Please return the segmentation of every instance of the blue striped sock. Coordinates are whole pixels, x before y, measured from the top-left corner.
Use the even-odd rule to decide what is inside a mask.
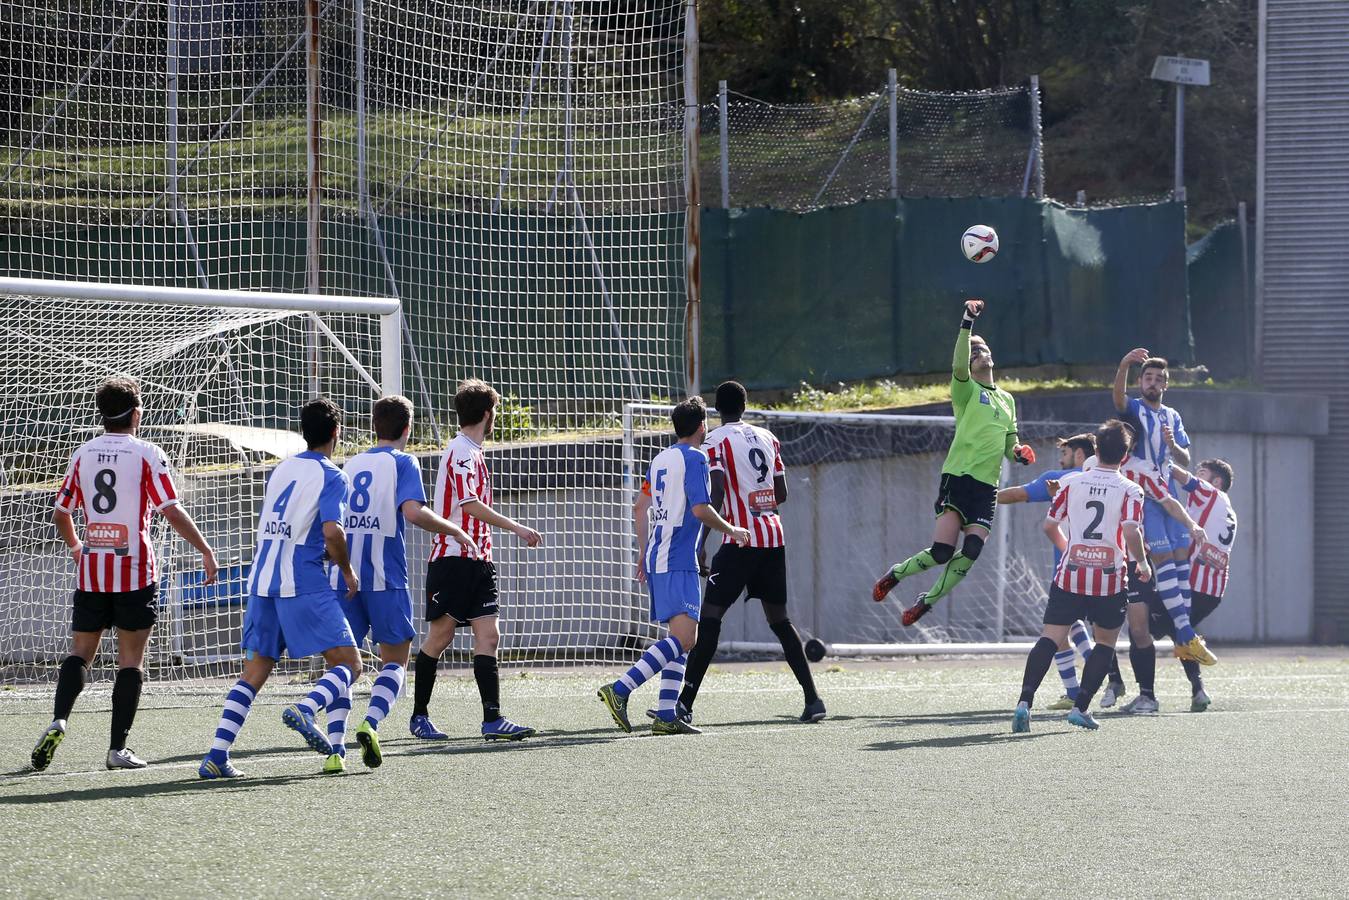
[[[340,696],[344,687],[349,687],[352,680],[351,670],[346,666],[338,665],[327,672],[316,684],[312,692],[297,705],[306,710],[311,716],[316,715],[319,710],[326,708]]]
[[[687,655],[682,653],[678,658],[674,659],[661,669],[661,678],[658,702],[658,716],[663,720],[669,722],[674,720],[676,712],[676,705],[683,683],[686,665]]]
[[[1094,644],[1084,622],[1078,620],[1070,626],[1069,638],[1084,662],[1090,654]]]
[[[1054,653],[1054,661],[1064,685],[1066,694],[1072,699],[1076,699],[1078,693],[1079,685],[1075,665],[1075,650],[1069,649]]]
[[[230,690],[227,695],[209,755],[214,762],[221,764],[228,760],[230,749],[247,717],[256,694],[253,688],[246,681],[240,680]]]
[[[1182,596],[1178,582],[1176,566],[1174,560],[1167,559],[1159,563],[1156,569],[1156,581],[1158,593],[1175,626],[1176,640],[1182,643],[1187,643],[1196,635],[1189,622],[1189,607]]]
[[[365,721],[375,728],[387,716],[402,690],[405,677],[405,668],[397,663],[389,663],[382,668],[373,686],[368,710]]]
[[[651,645],[643,654],[636,664],[632,667],[614,683],[614,691],[620,697],[627,697],[631,692],[651,678],[671,662],[683,655],[683,648],[678,639],[671,635]]]
[[[347,721],[351,708],[350,685],[343,685],[341,692],[327,707],[327,736],[334,753],[345,757],[345,739],[347,727]]]

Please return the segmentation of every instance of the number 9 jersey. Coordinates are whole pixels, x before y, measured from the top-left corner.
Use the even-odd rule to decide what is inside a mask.
[[[775,478],[785,473],[778,439],[766,429],[737,421],[720,426],[707,434],[702,448],[708,455],[710,471],[722,472],[725,480],[725,495],[721,512],[732,525],[744,528],[750,532],[751,540],[747,546],[757,548],[785,547],[784,529],[777,508]]]
[[[1048,514],[1049,520],[1067,524],[1067,547],[1055,572],[1054,583],[1064,591],[1081,596],[1106,597],[1121,593],[1126,587],[1126,549],[1124,539],[1124,525],[1132,523],[1141,529],[1144,492],[1139,485],[1125,478],[1117,469],[1096,468],[1065,477]]]
[[[124,433],[108,433],[97,437],[76,449],[55,501],[56,508],[73,515],[76,509],[82,510],[85,522],[84,551],[78,574],[78,590],[94,592],[134,592],[157,583],[158,572],[149,530],[151,513],[179,502],[166,458],[158,446]]]

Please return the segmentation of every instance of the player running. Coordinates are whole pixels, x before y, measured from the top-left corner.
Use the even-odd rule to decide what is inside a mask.
[[[709,506],[723,514],[730,524],[746,529],[751,539],[745,547],[725,540],[714,557],[703,598],[696,645],[689,653],[677,713],[691,723],[693,705],[707,670],[717,650],[723,617],[741,596],[760,600],[765,618],[781,644],[786,659],[804,693],[805,706],[799,721],[816,722],[826,717],[825,705],[818,695],[800,637],[787,613],[787,584],[784,527],[777,508],[788,500],[788,487],[778,439],[767,429],[742,422],[748,395],[743,385],[729,380],[717,387],[715,404],[723,423],[707,435],[702,446],[709,458],[711,489]],[[698,568],[705,568],[705,543],[710,532],[704,529],[698,543]]]
[[[439,464],[434,499],[436,513],[469,533],[477,554],[441,533],[434,540],[426,577],[428,631],[415,660],[414,707],[408,728],[415,737],[427,740],[448,740],[428,718],[440,654],[449,646],[459,626],[469,625],[474,641],[473,671],[483,710],[481,733],[485,740],[522,740],[535,734],[535,729],[515,724],[501,715],[497,649],[499,642],[497,573],[492,558],[491,526],[511,530],[529,547],[538,547],[543,540],[536,531],[494,510],[493,492],[483,446],[492,431],[500,395],[486,383],[476,378],[460,383],[454,400],[460,428],[457,435],[449,442]]]
[[[1170,477],[1169,467],[1173,459],[1182,466],[1189,465],[1189,440],[1179,413],[1161,402],[1170,380],[1166,359],[1150,356],[1145,348],[1136,348],[1121,359],[1113,384],[1112,395],[1117,412],[1138,424],[1138,440],[1134,455],[1157,470],[1156,476],[1171,497],[1176,497],[1176,488]],[[1160,505],[1150,499],[1144,503],[1144,529],[1150,561],[1156,573],[1156,589],[1174,623],[1176,632],[1175,652],[1178,657],[1209,665],[1215,664],[1217,659],[1194,629],[1190,620],[1190,537],[1179,524],[1168,521]],[[1141,397],[1127,397],[1127,384],[1130,365],[1141,364],[1139,383]]]
[[[415,636],[406,560],[406,523],[455,540],[470,559],[477,557],[477,547],[467,532],[428,509],[417,457],[405,452],[413,418],[413,406],[405,396],[386,396],[373,403],[371,418],[377,444],[349,460],[343,469],[352,487],[345,528],[352,569],[357,573],[360,589],[352,596],[340,571],[334,567],[330,573],[335,595],[342,605],[358,647],[369,633],[378,644],[382,667],[374,683],[366,716],[355,732],[365,766],[375,768],[383,763],[377,727],[389,713],[403,687],[411,642]],[[345,757],[345,745],[329,735],[335,753]]]
[[[361,586],[350,564],[344,526],[349,487],[346,476],[330,459],[341,432],[341,411],[329,398],[318,398],[306,403],[301,412],[301,430],[308,449],[280,462],[269,476],[260,512],[241,639],[244,661],[241,677],[227,695],[212,745],[199,767],[199,776],[207,780],[242,777],[228,755],[255,699],[284,652],[293,660],[320,654],[329,668],[302,702],[286,707],[281,716],[283,723],[300,734],[311,748],[327,758],[322,772],[339,775],[345,771],[344,758],[333,750],[333,741],[342,744],[350,705],[350,686],[361,671],[361,659],[348,621],[330,586],[324,557],[342,573],[350,596]],[[327,709],[327,737],[314,723],[320,709]]]
[[[676,706],[687,662],[686,653],[695,647],[701,606],[697,548],[703,524],[718,531],[743,548],[751,543],[751,533],[724,520],[711,504],[707,455],[700,448],[706,436],[706,411],[700,397],[694,397],[677,404],[671,414],[677,442],[654,457],[633,510],[638,543],[637,581],[646,584],[650,595],[652,620],[668,626],[669,635],[649,646],[637,663],[616,681],[601,687],[597,693],[620,730],[632,732],[626,706],[631,692],[660,672],[659,702],[651,733],[658,735],[701,733],[688,718],[678,716]]]
[[[1047,503],[1051,501],[1063,477],[1081,471],[1086,460],[1095,456],[1095,434],[1083,433],[1058,440],[1060,468],[1048,470],[1032,481],[1022,485],[1000,489],[997,494],[997,504],[1004,505],[1026,502]],[[1047,707],[1052,710],[1070,709],[1074,703],[1079,689],[1074,648],[1086,663],[1093,646],[1086,623],[1079,620],[1072,623],[1067,637],[1054,656],[1054,663],[1064,685],[1065,694]],[[1057,568],[1061,554],[1059,546],[1054,544],[1054,567]],[[1112,678],[1116,670],[1112,669]]]
[[[201,554],[205,585],[215,582],[217,571],[215,554],[179,501],[168,463],[159,447],[136,437],[143,416],[138,382],[128,378],[112,378],[100,385],[94,398],[105,432],[75,449],[55,499],[54,525],[70,551],[78,577],[72,600],[72,649],[61,665],[56,686],[53,718],[31,754],[32,769],[45,771],[66,734],[68,718],[89,677],[89,668],[105,630],[116,628],[118,663],[112,694],[111,739],[105,763],[108,769],[140,769],[148,765],[125,746],[137,711],[144,680],[142,665],[147,644],[157,619],[158,570],[150,528],[152,512],[158,511],[178,534]],[[84,538],[81,542],[72,516],[78,510],[84,517]]]
[[[974,565],[990,533],[996,507],[997,486],[1003,456],[1027,466],[1036,460],[1032,447],[1018,443],[1014,397],[993,385],[993,359],[986,341],[971,334],[973,323],[985,308],[983,299],[967,299],[954,351],[951,392],[956,431],[943,467],[935,512],[937,517],[931,547],[894,566],[874,584],[872,598],[879,603],[905,577],[941,565],[946,566],[932,589],[919,595],[916,602],[902,616],[903,625],[913,625],[940,599],[948,594]],[[959,552],[954,543],[963,531],[964,539]]]
[[[1021,695],[1013,716],[1013,733],[1029,732],[1033,698],[1072,622],[1085,618],[1093,622],[1096,643],[1084,668],[1081,688],[1068,718],[1069,723],[1090,730],[1100,726],[1087,710],[1092,698],[1108,673],[1117,635],[1125,619],[1126,546],[1138,560],[1138,577],[1151,577],[1141,533],[1143,489],[1121,475],[1118,468],[1129,448],[1128,434],[1123,423],[1113,419],[1102,426],[1096,434],[1098,465],[1090,470],[1064,477],[1043,527],[1063,552],[1050,589],[1042,635],[1027,657]],[[1060,525],[1067,527],[1065,538]]]
[[[1198,519],[1192,547],[1191,585],[1193,596],[1190,620],[1192,625],[1198,625],[1217,608],[1225,591],[1231,552],[1237,530],[1237,518],[1227,494],[1233,475],[1231,465],[1219,458],[1201,462],[1195,475],[1173,464],[1170,475],[1189,493],[1189,508]],[[1135,663],[1135,672],[1139,685],[1139,695],[1121,710],[1132,713],[1156,713],[1160,708],[1155,696],[1155,655],[1152,649],[1154,638],[1175,637],[1175,625],[1155,592],[1147,600],[1147,614],[1130,606],[1131,634],[1134,645],[1142,644],[1146,651],[1142,669]],[[1181,659],[1182,665],[1192,689],[1191,712],[1203,712],[1209,707],[1211,700],[1204,687],[1199,664],[1189,659]]]

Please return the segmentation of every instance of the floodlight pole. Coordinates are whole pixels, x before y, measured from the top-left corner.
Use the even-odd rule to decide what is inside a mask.
[[[312,294],[321,293],[321,239],[320,100],[320,21],[318,0],[305,0],[305,31],[306,49],[307,199],[306,292]],[[306,358],[309,375],[311,397],[320,395],[319,368],[319,335],[317,327],[311,327],[306,333]]]
[[[1186,198],[1186,191],[1184,181],[1183,159],[1184,159],[1185,87],[1184,83],[1176,83],[1175,88],[1176,97],[1175,110],[1175,160],[1174,183],[1174,197],[1179,202],[1184,202]]]
[[[686,394],[692,397],[701,391],[702,364],[700,340],[701,324],[700,253],[701,249],[699,167],[699,124],[698,70],[699,48],[696,0],[688,0],[686,6],[683,56],[684,80],[684,136],[683,170],[685,190],[685,285],[686,289],[685,356]]]

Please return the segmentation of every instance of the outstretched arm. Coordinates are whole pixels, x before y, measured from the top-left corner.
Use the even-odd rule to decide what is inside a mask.
[[[1189,532],[1193,541],[1197,543],[1203,543],[1206,539],[1206,534],[1203,528],[1194,521],[1175,497],[1168,495],[1161,502],[1163,507],[1172,518],[1184,525]]]
[[[1112,398],[1117,412],[1124,413],[1128,411],[1127,385],[1129,369],[1134,364],[1141,363],[1148,358],[1148,351],[1144,348],[1136,348],[1124,356],[1119,363],[1112,388]]]
[[[470,558],[477,558],[478,554],[477,547],[472,538],[460,527],[437,514],[424,504],[416,500],[410,499],[404,501],[400,507],[405,520],[428,532],[446,535],[456,541],[465,551]]]
[[[201,554],[203,568],[205,577],[202,584],[212,584],[216,579],[218,568],[217,561],[212,548],[200,532],[190,514],[179,503],[175,503],[163,509],[161,513],[175,531]]]
[[[970,299],[965,301],[963,314],[953,353],[951,390],[953,409],[957,416],[973,394],[970,369],[970,340],[974,321],[984,308],[984,300]]]
[[[467,514],[484,522],[491,526],[508,530],[516,534],[530,547],[535,547],[541,544],[541,537],[538,532],[496,511],[481,501],[475,499],[463,503],[462,508]]]

